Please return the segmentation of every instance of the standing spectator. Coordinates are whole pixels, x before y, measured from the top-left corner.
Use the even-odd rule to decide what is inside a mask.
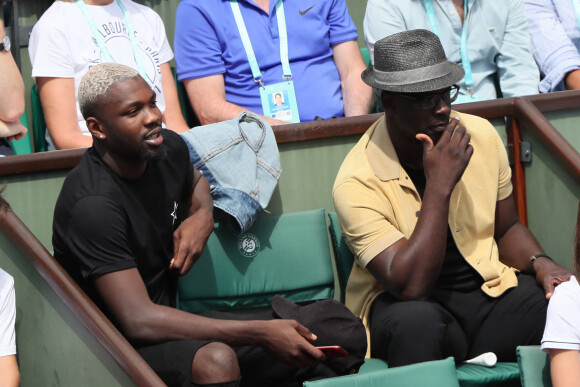
[[[369,113],[373,91],[360,80],[360,73],[365,67],[357,43],[357,32],[344,0],[325,0],[314,3],[303,0],[285,2],[272,0],[263,0],[231,2],[227,0],[202,1],[184,0],[179,5],[176,18],[175,47],[178,77],[185,85],[194,110],[203,125],[235,118],[245,109],[263,115],[273,125],[324,118],[361,115]],[[283,105],[275,106],[275,93],[282,93]]]
[[[364,24],[365,39],[372,59],[375,41],[401,31],[416,29],[427,29],[437,34],[450,61],[461,64],[465,71],[465,79],[458,83],[460,87],[460,94],[457,103],[534,94],[538,93],[539,74],[531,51],[526,18],[521,0],[372,0],[368,0]],[[499,90],[496,89],[495,80],[496,75],[499,82]]]
[[[85,147],[91,146],[92,140],[78,106],[77,97],[78,84],[88,69],[101,62],[118,62],[138,69],[157,94],[157,104],[162,112],[164,125],[175,131],[182,132],[188,129],[181,112],[176,89],[169,61],[174,57],[166,37],[164,25],[159,15],[149,8],[129,0],[85,0],[76,2],[55,1],[34,26],[30,39],[29,50],[33,68],[32,73],[38,86],[50,138],[57,149]]]
[[[27,130],[24,126],[20,124],[19,120],[24,111],[25,106],[24,97],[24,87],[22,78],[10,51],[11,45],[10,39],[5,33],[3,20],[0,18],[0,155],[9,155],[13,154],[12,150],[9,145],[8,141],[21,138],[26,134]]]
[[[542,77],[539,88],[542,93],[575,89],[580,89],[580,29],[579,22],[580,10],[575,7],[576,2],[569,0],[524,0],[532,44],[534,58],[538,64]]]

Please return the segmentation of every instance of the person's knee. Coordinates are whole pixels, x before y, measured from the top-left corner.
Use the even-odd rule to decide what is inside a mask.
[[[388,359],[390,365],[396,366],[431,360],[440,359],[449,356],[457,356],[461,358],[465,355],[467,347],[464,335],[456,320],[445,310],[439,305],[433,302],[423,301],[409,301],[388,305],[387,309],[373,316],[371,323],[371,344],[372,356]]]
[[[240,371],[236,354],[234,350],[226,344],[218,342],[213,342],[201,347],[196,353],[192,365],[192,379],[197,383],[215,383],[226,382],[240,378]]]
[[[442,311],[440,306],[432,302],[424,301],[408,301],[393,305],[386,322],[391,327],[401,334],[407,332],[411,334],[433,330],[435,327],[444,325],[449,322],[445,315]]]

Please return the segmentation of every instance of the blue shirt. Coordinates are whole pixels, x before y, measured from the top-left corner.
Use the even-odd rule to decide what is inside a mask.
[[[571,0],[524,0],[525,7],[529,25],[529,30],[532,40],[533,55],[538,64],[543,78],[540,84],[540,92],[562,91],[566,89],[564,82],[565,75],[572,70],[580,69],[580,29],[574,8]]]
[[[333,59],[332,45],[357,39],[357,30],[349,14],[344,0],[293,0],[284,2],[288,38],[289,58],[301,121],[311,121],[316,115],[325,119],[334,116],[344,116],[340,77]],[[263,115],[258,85],[253,79],[248,60],[234,18],[229,0],[182,0],[177,9],[174,47],[179,80],[192,79],[220,74],[224,76],[226,100]],[[276,0],[270,0],[270,10],[269,14],[249,0],[239,0],[241,11],[265,85],[283,82],[280,54],[279,34],[275,8]]]
[[[498,97],[493,78],[497,72],[503,97],[508,97],[538,94],[539,72],[531,51],[526,18],[521,0],[468,0],[468,16],[467,47],[472,69],[475,93],[480,100],[494,99]],[[368,0],[364,23],[365,39],[372,57],[374,42],[393,33],[414,29],[423,29],[432,30],[423,0]],[[460,41],[463,26],[452,0],[433,0],[439,35],[447,57],[452,62],[461,64]],[[464,79],[457,84],[461,87],[460,93],[466,94]]]

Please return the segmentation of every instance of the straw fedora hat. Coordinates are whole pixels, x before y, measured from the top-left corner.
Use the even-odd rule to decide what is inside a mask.
[[[465,73],[461,66],[448,60],[438,36],[428,30],[418,29],[401,32],[391,35],[377,41],[374,47],[374,64],[362,72],[361,76],[363,81],[371,86],[385,91],[415,93],[423,93],[448,88],[462,79]]]

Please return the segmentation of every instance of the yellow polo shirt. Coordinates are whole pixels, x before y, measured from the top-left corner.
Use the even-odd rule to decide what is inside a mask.
[[[383,116],[371,126],[345,158],[336,178],[333,190],[333,198],[342,232],[349,247],[356,257],[346,288],[346,304],[356,316],[361,317],[369,335],[368,322],[370,307],[375,298],[385,290],[365,267],[371,260],[401,238],[410,238],[421,210],[421,199],[409,176],[401,166],[387,131],[386,122]],[[483,277],[482,291],[493,297],[499,296],[506,290],[517,285],[516,271],[500,262],[497,245],[493,237],[496,203],[512,194],[511,173],[505,148],[495,128],[486,120],[479,117],[452,111],[451,116],[457,117],[470,135],[474,153],[462,177],[452,192],[448,222],[458,249],[464,258]]]

